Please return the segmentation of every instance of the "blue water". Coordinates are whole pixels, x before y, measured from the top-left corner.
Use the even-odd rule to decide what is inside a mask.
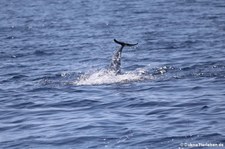
[[[147,0],[114,1],[104,0],[63,0],[59,1],[51,0],[1,0],[0,5],[0,148],[20,149],[31,148],[51,149],[62,148],[85,149],[85,148],[157,149],[191,148],[181,143],[204,143],[225,144],[225,38],[225,5],[224,0],[157,0],[153,1]],[[122,74],[116,75],[107,72],[113,53],[119,46],[113,42],[114,38],[123,41],[132,43],[139,42],[138,46],[130,48],[124,47],[122,58]],[[210,149],[216,147],[201,147]]]

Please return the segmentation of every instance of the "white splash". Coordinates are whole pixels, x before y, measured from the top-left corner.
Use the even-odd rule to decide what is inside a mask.
[[[137,69],[136,71],[128,72],[126,72],[122,74],[118,74],[116,75],[113,71],[105,70],[101,70],[91,73],[81,75],[73,84],[78,85],[97,85],[106,84],[123,83],[127,83],[135,81],[139,81],[147,79],[152,79],[154,78],[150,75],[146,75],[146,70],[142,69]]]

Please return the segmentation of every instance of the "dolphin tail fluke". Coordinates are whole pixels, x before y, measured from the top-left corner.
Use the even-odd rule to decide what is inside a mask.
[[[114,38],[114,42],[121,45],[122,46],[134,46],[138,44],[139,43],[132,44],[119,41],[115,39]]]

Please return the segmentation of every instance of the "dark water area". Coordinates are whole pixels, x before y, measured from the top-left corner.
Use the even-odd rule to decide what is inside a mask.
[[[0,7],[0,148],[34,148],[49,149],[64,148],[83,149],[87,148],[96,149],[102,148],[139,149],[172,149],[191,148],[191,145],[202,143],[203,145],[192,148],[225,148],[225,53],[225,0],[212,1],[208,0],[157,0],[153,1],[145,0],[136,1],[132,0],[128,1],[122,0],[115,1],[103,0],[92,1],[88,0],[63,0],[59,1],[47,0],[39,0],[35,1],[27,0],[0,0]],[[135,48],[124,47],[122,58],[122,74],[116,75],[106,72],[111,60],[113,53],[119,46],[113,42],[113,38],[132,43],[139,42]],[[211,143],[218,146],[202,146]]]

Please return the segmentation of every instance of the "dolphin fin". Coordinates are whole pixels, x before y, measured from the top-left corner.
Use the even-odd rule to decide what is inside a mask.
[[[114,42],[121,45],[122,46],[134,46],[138,44],[139,43],[132,44],[119,41],[115,39],[114,38]]]

